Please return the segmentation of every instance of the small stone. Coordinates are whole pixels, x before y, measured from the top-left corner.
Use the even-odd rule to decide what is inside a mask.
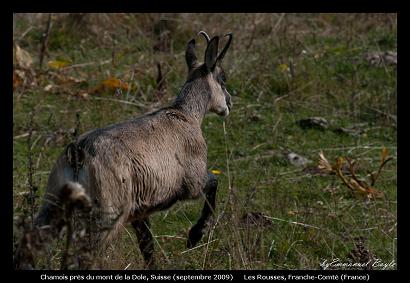
[[[288,153],[286,157],[287,159],[292,165],[300,167],[303,167],[309,163],[310,161],[306,158],[302,156],[292,152],[290,153]]]
[[[316,129],[325,130],[329,127],[329,123],[328,122],[325,118],[321,117],[308,117],[310,118],[303,119],[298,121],[299,126],[303,129],[316,128]]]
[[[369,63],[370,65],[377,66],[382,66],[383,64],[390,65],[397,65],[397,52],[391,51],[381,52],[375,51],[377,52],[369,52],[365,54],[365,58]]]

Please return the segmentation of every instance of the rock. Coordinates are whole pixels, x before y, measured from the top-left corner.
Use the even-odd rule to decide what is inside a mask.
[[[329,123],[328,122],[325,118],[321,117],[308,117],[310,118],[303,119],[298,121],[299,126],[303,129],[316,128],[316,129],[325,130],[329,127]]]
[[[302,167],[306,166],[310,161],[306,158],[302,156],[292,152],[286,155],[286,159],[293,165],[295,166]]]
[[[397,52],[392,51],[388,51],[382,52],[374,51],[376,52],[369,52],[365,54],[365,58],[371,65],[376,66],[382,66],[383,64],[390,65],[397,65]]]
[[[334,129],[333,132],[339,134],[344,134],[348,135],[357,136],[364,134],[367,130],[366,126],[368,126],[368,124],[366,123],[356,123],[358,124],[354,124],[348,127],[342,127]]]

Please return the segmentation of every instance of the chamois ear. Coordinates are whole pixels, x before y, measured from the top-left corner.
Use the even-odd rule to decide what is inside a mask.
[[[189,69],[192,69],[197,63],[197,59],[195,51],[195,39],[193,39],[189,41],[186,48],[185,56],[187,65]]]
[[[207,68],[208,71],[211,72],[213,71],[216,65],[217,59],[218,48],[219,38],[218,36],[214,36],[209,42],[205,52],[205,64]]]
[[[228,36],[228,40],[224,48],[219,55],[217,61],[220,62],[222,61],[225,55],[231,44],[232,40],[232,33],[229,33],[225,35],[225,37]]]

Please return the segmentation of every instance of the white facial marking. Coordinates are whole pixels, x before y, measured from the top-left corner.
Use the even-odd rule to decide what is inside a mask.
[[[219,115],[225,117],[229,115],[229,109],[226,103],[225,95],[223,90],[220,84],[216,82],[216,81],[211,73],[208,77],[208,82],[210,86],[211,90],[211,96],[210,107],[209,111],[214,112]]]

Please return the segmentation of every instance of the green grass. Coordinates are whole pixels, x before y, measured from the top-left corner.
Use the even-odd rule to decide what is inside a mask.
[[[120,14],[106,16],[91,15],[88,23],[75,32],[64,24],[67,19],[63,16],[56,17],[50,38],[49,61],[58,57],[70,59],[75,64],[93,62],[97,64],[61,71],[46,70],[37,79],[37,85],[16,89],[13,94],[13,133],[15,137],[28,132],[29,112],[35,111],[33,141],[37,140],[31,150],[34,166],[34,182],[42,196],[52,165],[71,138],[67,132],[76,125],[75,113],[80,112],[81,132],[124,120],[168,104],[177,94],[185,79],[184,44],[201,29],[218,34],[233,31],[234,43],[224,63],[228,76],[228,88],[233,96],[233,109],[226,121],[226,138],[222,119],[210,113],[205,119],[202,127],[209,147],[208,160],[209,168],[220,170],[217,198],[217,216],[223,215],[214,229],[200,244],[210,243],[189,251],[185,247],[188,230],[199,215],[204,201],[178,203],[169,210],[152,215],[152,232],[156,238],[155,255],[163,269],[317,269],[324,259],[339,258],[343,261],[351,261],[349,255],[361,237],[369,251],[384,262],[396,261],[397,245],[397,162],[397,131],[389,116],[397,113],[396,69],[391,66],[372,67],[365,59],[365,52],[395,50],[397,43],[395,15],[288,14],[279,22],[280,15],[197,15],[167,15],[171,39],[170,52],[154,52],[152,46],[157,42],[154,28],[149,28],[159,22],[159,15],[136,15]],[[394,159],[386,165],[375,187],[385,193],[385,198],[367,201],[353,196],[336,176],[311,176],[286,161],[283,153],[290,151],[303,155],[316,164],[321,149],[332,163],[339,155],[355,159],[359,165],[358,174],[362,177],[377,169],[383,146]],[[132,228],[127,226],[120,240],[110,245],[101,266],[108,269],[133,269],[144,268]],[[27,207],[21,192],[28,191],[28,158],[27,137],[13,139],[13,182],[15,215],[22,215]],[[331,130],[302,130],[296,121],[310,116],[321,116],[329,121],[332,129],[366,122],[366,133],[357,136],[339,134]],[[31,54],[37,66],[39,32],[44,30],[44,22],[35,21],[31,32],[15,42]],[[110,76],[119,78],[131,85],[131,93],[107,91],[97,94],[90,91]],[[269,227],[252,227],[241,225],[241,217],[248,212],[260,212],[274,219]],[[156,62],[160,62],[167,75],[167,93],[159,102],[155,97]],[[84,79],[84,83],[65,86],[49,73]],[[17,39],[29,26],[26,17],[17,17],[14,34]],[[62,247],[55,249],[55,261],[40,260],[44,267],[57,268]],[[280,64],[293,65],[294,75],[280,68]],[[60,139],[45,142],[48,137],[60,130]],[[99,62],[111,59],[114,51],[115,62],[98,66]],[[48,92],[43,89],[50,84],[56,85],[57,91]],[[204,43],[198,38],[198,55],[203,53]],[[90,93],[86,99],[75,96],[82,91]],[[234,197],[229,201],[229,176]],[[131,105],[109,99],[128,101],[141,106]],[[296,222],[314,226],[309,227],[289,222]],[[138,70],[132,75],[133,64]],[[100,32],[103,26],[106,35]]]

